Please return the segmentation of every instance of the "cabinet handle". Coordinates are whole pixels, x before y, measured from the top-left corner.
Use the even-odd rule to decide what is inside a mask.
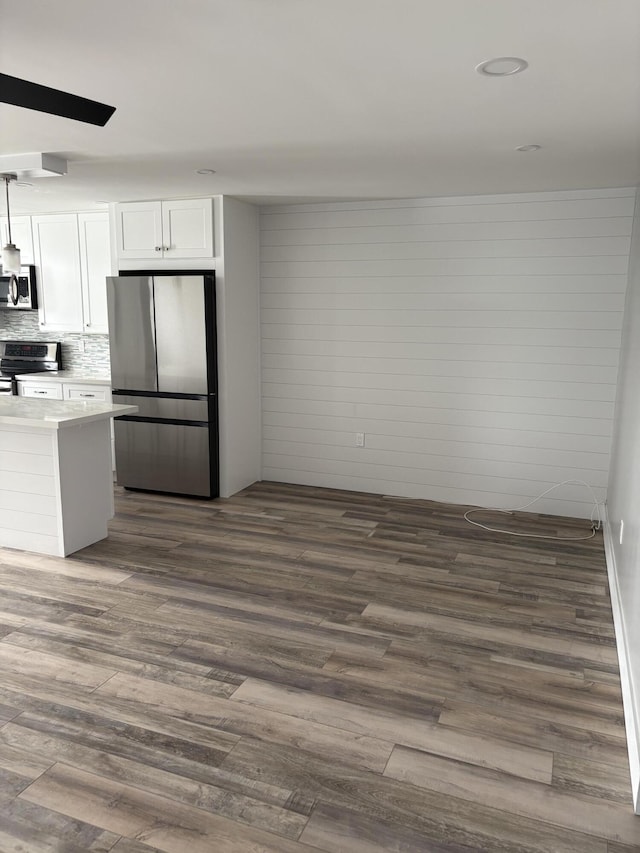
[[[166,246],[162,248],[164,249],[162,250],[166,251],[169,251],[171,248],[171,246]]]
[[[160,252],[158,251],[162,251],[162,247],[160,246],[156,246],[155,249],[155,251]]]
[[[92,393],[82,393],[82,392],[78,395],[81,397],[90,398],[94,398],[96,394]]]

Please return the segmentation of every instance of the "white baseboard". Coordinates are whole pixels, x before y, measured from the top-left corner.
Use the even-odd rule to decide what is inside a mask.
[[[627,637],[621,605],[615,556],[612,533],[606,503],[604,509],[603,529],[605,553],[613,614],[620,673],[630,769],[634,812],[640,815],[640,730],[638,726],[640,719],[633,692],[629,657],[627,647]]]

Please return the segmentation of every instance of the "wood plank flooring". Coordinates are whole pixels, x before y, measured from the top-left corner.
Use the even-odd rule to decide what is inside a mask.
[[[262,482],[227,500],[208,502],[116,490],[117,513],[107,539],[65,560],[0,549],[0,853],[151,853],[415,853],[629,853],[640,850],[640,820],[632,811],[619,676],[601,534],[587,542],[561,542],[490,534],[463,522],[464,507]],[[518,530],[570,537],[589,531],[589,523],[520,513],[507,521]]]

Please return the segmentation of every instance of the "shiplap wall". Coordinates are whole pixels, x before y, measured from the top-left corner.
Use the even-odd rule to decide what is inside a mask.
[[[635,189],[614,189],[491,196],[294,205],[263,208],[261,218],[263,425],[263,479],[267,479],[483,506],[517,507],[564,479],[586,480],[603,499],[606,488],[622,316],[627,278]],[[591,498],[583,486],[566,485],[531,507],[536,511],[585,517],[591,513]],[[365,447],[355,447],[355,433],[365,432]]]

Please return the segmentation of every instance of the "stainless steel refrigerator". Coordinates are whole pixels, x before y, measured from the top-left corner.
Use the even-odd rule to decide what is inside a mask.
[[[117,483],[127,488],[215,498],[219,493],[215,286],[214,274],[144,272],[126,273],[107,279],[107,290],[113,402],[137,404],[139,411],[135,416],[122,416],[114,422]]]

